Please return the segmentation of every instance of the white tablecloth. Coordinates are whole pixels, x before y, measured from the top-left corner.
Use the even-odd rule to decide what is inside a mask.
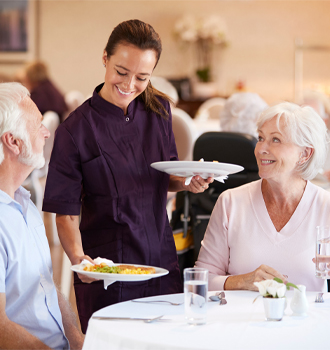
[[[324,295],[325,302],[321,304],[314,303],[316,292],[307,292],[309,304],[308,316],[304,317],[292,316],[290,305],[293,294],[292,290],[287,293],[287,307],[282,321],[278,322],[265,321],[262,297],[253,302],[258,293],[245,291],[226,291],[227,305],[220,306],[218,302],[208,302],[208,319],[206,325],[196,326],[187,325],[184,318],[184,305],[179,306],[135,303],[130,301],[113,305],[98,311],[93,315],[98,316],[148,317],[164,315],[163,320],[148,324],[141,321],[114,321],[90,319],[83,349],[136,349],[161,350],[198,349],[202,350],[213,349],[263,349],[279,349],[283,350],[304,349],[330,349],[330,293]],[[167,300],[183,302],[183,294],[152,297],[144,300]]]

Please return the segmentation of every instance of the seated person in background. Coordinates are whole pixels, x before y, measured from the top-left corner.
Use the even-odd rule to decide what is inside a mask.
[[[0,83],[9,82],[13,81],[13,78],[9,75],[5,73],[0,72]]]
[[[301,104],[307,106],[313,107],[315,111],[319,114],[325,123],[328,129],[328,137],[329,135],[329,119],[330,105],[330,101],[329,97],[325,94],[319,91],[312,90],[308,90],[304,92],[303,100]],[[323,181],[325,182],[330,181],[330,153],[328,149],[326,160],[324,164],[323,169],[321,169],[319,174],[315,178],[315,180]]]
[[[62,122],[65,116],[68,109],[63,95],[54,85],[50,79],[48,74],[48,70],[46,64],[42,62],[38,61],[34,61],[27,64],[24,68],[20,73],[19,81],[30,91],[30,96],[32,100],[37,106],[41,113],[43,114],[48,111],[52,111],[56,112],[59,116]]]
[[[329,96],[322,92],[317,90],[305,90],[303,94],[303,99],[301,103],[301,105],[307,105],[314,108],[316,112],[320,115],[325,122],[328,128],[329,115],[330,111],[330,101]]]
[[[52,268],[50,252],[43,223],[38,211],[30,199],[30,193],[20,186],[34,168],[40,168],[44,165],[43,148],[45,139],[49,137],[49,132],[42,124],[42,115],[30,98],[28,90],[19,83],[1,83],[0,88],[0,330],[0,349],[69,349],[69,343],[72,349],[82,349],[83,336],[77,325],[76,318],[68,303],[56,288],[52,278]]]
[[[306,285],[307,290],[325,291],[325,281],[315,277],[315,266],[312,260],[315,255],[315,231],[317,225],[330,225],[330,193],[309,182],[323,165],[327,149],[327,135],[325,123],[311,107],[300,107],[292,103],[284,102],[269,108],[262,113],[257,122],[259,138],[254,152],[258,163],[260,180],[224,192],[220,195],[212,213],[201,248],[196,266],[209,269],[209,290],[258,290],[253,283],[276,277],[293,283]]]
[[[244,93],[236,93],[230,96],[226,101],[224,107],[220,113],[220,122],[222,131],[235,132],[246,133],[257,137],[256,126],[256,122],[261,112],[268,107],[267,103],[256,93],[242,92]]]

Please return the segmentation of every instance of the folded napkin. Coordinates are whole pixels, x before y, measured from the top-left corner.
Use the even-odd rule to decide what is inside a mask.
[[[214,180],[224,183],[224,179],[225,180],[229,177],[226,175],[222,176],[219,176],[214,178]],[[187,177],[185,181],[185,185],[189,185],[193,177],[197,175],[194,175],[192,176]]]
[[[102,263],[104,263],[109,266],[113,266],[114,265],[113,261],[112,261],[108,259],[97,257],[99,258],[97,258],[93,260],[94,264],[94,265],[98,265]],[[86,259],[85,259],[81,261],[81,262],[77,267],[82,270],[88,265],[89,265],[93,264],[93,263]]]
[[[224,179],[225,180],[229,177],[226,175],[222,176],[219,176],[214,178],[214,180],[224,183]],[[195,175],[193,175],[188,177],[187,177],[185,181],[185,185],[189,185],[192,179]],[[204,162],[204,159],[202,158],[198,161],[200,162]],[[203,178],[206,179],[208,178]]]
[[[95,265],[100,265],[98,264],[104,263],[109,266],[113,266],[114,264],[112,260],[107,259],[98,257],[99,258],[97,258],[93,260]],[[85,267],[92,264],[89,260],[85,259],[78,265],[78,267],[79,269],[84,270]],[[104,289],[107,289],[108,286],[116,281],[112,279],[104,279]]]

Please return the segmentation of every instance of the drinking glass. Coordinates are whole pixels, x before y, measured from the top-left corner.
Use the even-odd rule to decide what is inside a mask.
[[[324,279],[330,279],[330,226],[317,226],[316,243],[316,265],[315,263],[316,269],[316,277]]]
[[[197,325],[206,324],[207,304],[208,282],[208,270],[201,268],[185,268],[184,271],[184,285],[185,317],[188,323],[188,324]]]

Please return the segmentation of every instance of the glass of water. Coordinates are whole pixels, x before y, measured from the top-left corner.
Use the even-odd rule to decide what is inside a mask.
[[[206,322],[207,303],[208,283],[208,270],[201,268],[185,268],[184,271],[184,285],[185,317],[188,323],[188,324],[197,325],[205,324]]]
[[[316,277],[324,279],[330,279],[330,226],[317,226],[316,243]]]

